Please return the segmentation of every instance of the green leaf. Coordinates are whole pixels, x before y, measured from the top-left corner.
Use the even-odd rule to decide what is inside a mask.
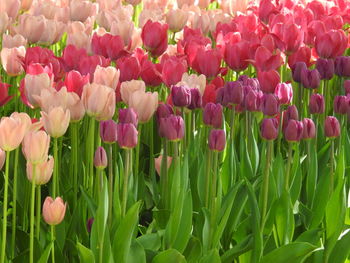
[[[308,207],[312,207],[314,197],[316,188],[318,169],[317,156],[315,151],[311,150],[310,151],[310,162],[306,168],[306,177],[307,175],[306,184],[306,190]],[[314,144],[310,141],[306,142],[310,144],[309,148],[314,148]]]
[[[141,236],[137,238],[137,240],[144,248],[145,249],[157,251],[161,246],[161,241],[160,237],[158,233],[150,233]]]
[[[197,238],[192,236],[189,241],[185,250],[184,253],[183,253],[189,263],[197,263],[199,260],[200,255],[201,257],[202,251],[202,246],[200,240]]]
[[[77,246],[78,252],[79,254],[80,262],[89,263],[93,263],[95,262],[95,258],[94,255],[91,250],[87,248],[80,243],[78,241]]]
[[[212,249],[214,250],[211,250],[205,255],[200,259],[199,263],[221,263],[221,261],[218,250],[216,249]]]
[[[234,262],[234,258],[235,258],[248,251],[252,249],[253,239],[252,235],[249,235],[242,241],[225,252],[221,257],[221,259],[222,263],[229,263]]]
[[[280,243],[281,244],[287,244],[292,240],[294,229],[294,222],[293,207],[291,203],[290,197],[288,192],[284,191],[281,196],[275,203],[275,209],[274,213],[275,217],[275,224]]]
[[[297,242],[306,242],[316,246],[319,246],[320,244],[320,239],[321,235],[324,231],[321,229],[313,229],[306,231],[300,234],[296,240],[294,241]]]
[[[48,260],[50,255],[51,249],[53,244],[54,243],[50,242],[47,247],[46,247],[44,251],[40,257],[39,261],[37,262],[40,263],[47,263]]]
[[[138,213],[140,208],[141,202],[139,201],[132,206],[128,211],[125,216],[121,221],[116,231],[112,245],[113,250],[114,254],[114,261],[119,263],[123,263],[127,262],[127,257],[129,253],[130,248],[132,239],[138,220]]]
[[[145,251],[143,247],[136,239],[132,244],[130,248],[129,254],[127,259],[127,263],[146,263],[146,256]]]
[[[336,243],[331,253],[329,258],[329,262],[336,263],[341,263],[345,262],[350,253],[350,232],[348,228],[347,230],[348,232],[339,240]]]
[[[153,258],[152,263],[186,263],[186,259],[185,258],[181,253],[174,249],[170,249],[159,253],[158,255]]]
[[[93,199],[87,194],[83,187],[84,186],[80,186],[80,190],[82,194],[82,195],[86,202],[90,210],[92,217],[95,217],[96,216],[96,212],[97,206]]]
[[[316,247],[310,244],[311,243],[301,242],[294,242],[296,243],[291,243],[280,247],[274,250],[266,255],[262,258],[261,263],[300,263],[304,261],[306,257],[310,255],[315,249]]]

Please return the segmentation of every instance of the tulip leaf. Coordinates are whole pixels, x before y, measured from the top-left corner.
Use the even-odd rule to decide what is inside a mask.
[[[136,240],[134,240],[131,245],[128,257],[126,262],[129,263],[135,263],[133,262],[142,263],[146,263],[146,256],[145,251],[142,245]]]
[[[294,222],[293,207],[291,202],[290,197],[288,192],[284,191],[281,196],[275,203],[275,208],[274,212],[275,218],[275,223],[277,234],[281,245],[282,244],[287,244],[292,240],[294,229]]]
[[[193,236],[192,236],[189,241],[185,250],[184,253],[183,253],[189,263],[197,263],[199,260],[200,255],[201,257],[202,251],[202,245],[199,239]]]
[[[93,263],[95,262],[95,258],[93,252],[89,249],[84,246],[80,243],[78,241],[77,246],[77,247],[79,254],[80,262],[89,263]]]
[[[146,233],[148,234],[141,235],[141,236],[137,238],[138,243],[142,245],[144,248],[145,249],[157,251],[161,246],[161,241],[160,237],[158,233]]]
[[[307,201],[308,207],[312,207],[313,202],[315,194],[317,179],[318,169],[317,156],[315,151],[311,150],[310,151],[310,155],[308,158],[309,163],[305,164],[307,165],[306,170],[306,177],[307,175],[306,182],[306,189]],[[314,144],[310,140],[306,143],[310,144],[309,148],[314,148]]]
[[[218,250],[216,249],[212,249],[214,250],[211,250],[205,255],[200,259],[199,263],[221,263],[221,261]]]
[[[53,243],[51,242],[50,242],[47,247],[46,247],[44,251],[41,255],[39,260],[38,263],[47,263],[49,258]]]
[[[336,243],[331,253],[329,258],[329,262],[336,263],[341,263],[346,262],[347,257],[350,255],[350,232],[348,228],[347,231],[345,235],[339,240]]]
[[[234,257],[235,258],[248,251],[252,249],[253,239],[252,235],[249,235],[243,240],[239,243],[228,250],[221,256],[221,259],[222,263],[230,263],[234,261]]]
[[[186,263],[186,259],[185,258],[181,253],[174,249],[169,249],[159,253],[158,255],[153,258],[152,263]]]

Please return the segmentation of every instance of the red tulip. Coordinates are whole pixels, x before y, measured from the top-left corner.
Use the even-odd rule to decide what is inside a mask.
[[[105,67],[109,66],[110,62],[110,60],[98,55],[93,55],[95,56],[87,56],[82,58],[79,62],[78,71],[83,75],[85,75],[89,74],[90,76],[90,81],[92,81],[95,70],[98,64],[99,66]]]
[[[141,74],[140,74],[142,79],[145,83],[146,85],[155,87],[160,85],[162,82],[162,75],[161,73],[162,69],[162,65],[160,64],[155,64],[148,60],[144,60],[142,63],[141,68]]]
[[[274,70],[269,70],[271,71],[258,71],[258,79],[260,84],[261,90],[265,93],[274,93],[276,87],[279,82],[280,84],[280,76],[278,72]]]
[[[309,47],[305,46],[301,46],[297,51],[289,55],[288,60],[288,64],[290,68],[294,68],[297,62],[303,62],[308,66],[310,66],[311,58],[311,50]]]
[[[111,60],[115,60],[122,56],[126,54],[126,52],[124,49],[124,43],[123,39],[119,36],[114,36],[108,33],[107,33],[102,36],[97,35],[97,33],[95,33],[92,38],[91,44],[92,50],[95,54],[103,56],[106,58],[110,58]]]
[[[187,64],[186,60],[173,56],[170,57],[162,56],[161,62],[162,66],[162,78],[164,83],[169,87],[176,84],[180,81],[181,81],[182,76],[186,71],[187,73]]]
[[[221,61],[221,55],[219,51],[220,50],[212,49],[206,49],[203,47],[199,47],[195,55],[194,59],[192,63],[192,68],[198,72],[199,74],[203,74],[208,78],[212,78],[218,75],[220,71]]]
[[[270,50],[263,46],[259,46],[261,47],[258,47],[255,53],[255,64],[256,68],[260,71],[266,71],[275,70],[280,67],[283,61],[279,50],[276,50],[275,54],[273,54]]]
[[[315,44],[316,51],[319,56],[323,58],[334,58],[342,55],[347,47],[348,44],[348,40],[343,30],[331,30],[321,35],[316,37]]]
[[[143,26],[141,36],[143,44],[146,50],[150,52],[153,56],[157,57],[161,55],[166,51],[168,44],[168,37],[167,33],[168,25],[166,24],[162,24],[158,22],[153,22],[149,19],[146,24]]]
[[[78,71],[72,70],[66,74],[66,78],[65,79],[64,84],[67,88],[67,91],[70,92],[74,92],[80,96],[78,97],[81,97],[84,85],[88,83],[89,83],[89,74],[85,76],[82,76]]]
[[[63,51],[62,60],[63,58],[63,65],[66,72],[68,72],[72,70],[78,70],[81,59],[88,56],[87,51],[83,48],[79,49],[73,45],[67,45]]]
[[[120,82],[135,80],[139,78],[141,71],[141,67],[139,61],[136,57],[130,56],[126,56],[119,58],[116,62],[116,66],[120,71]]]
[[[233,70],[237,72],[245,70],[248,66],[249,64],[248,60],[249,58],[249,46],[247,41],[242,41],[240,42],[226,45],[225,50],[224,59],[228,66]]]

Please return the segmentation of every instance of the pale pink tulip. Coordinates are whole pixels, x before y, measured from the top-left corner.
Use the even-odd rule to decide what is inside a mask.
[[[3,167],[6,159],[6,152],[4,150],[0,149],[0,171]]]
[[[161,176],[161,165],[163,157],[163,155],[159,155],[159,157],[154,159],[155,163],[155,168],[159,176],[160,174]],[[172,161],[172,157],[168,156],[167,159],[167,168],[168,170],[170,166]]]
[[[110,33],[113,35],[119,35],[123,39],[125,47],[126,46],[128,46],[130,44],[134,30],[134,23],[130,20],[123,20],[119,21],[113,21],[111,25]]]
[[[31,7],[33,0],[22,0],[21,3],[21,9],[25,10],[29,10]]]
[[[206,85],[206,78],[203,74],[199,75],[193,74],[189,75],[188,73],[184,73],[182,76],[182,80],[175,86],[179,86],[184,85],[190,88],[197,88],[200,92],[202,96],[203,96]]]
[[[177,9],[173,10],[169,10],[167,14],[166,15],[166,24],[167,22],[169,26],[169,30],[174,31],[172,32],[177,32],[182,30],[186,24],[189,16],[189,14],[187,10]]]
[[[22,146],[22,150],[27,162],[30,162],[35,165],[39,163],[41,163],[48,159],[48,153],[50,142],[50,137],[45,131],[39,130],[41,131],[32,131],[27,133],[24,138]]]
[[[42,118],[41,120],[43,124],[46,131],[51,137],[56,138],[63,136],[66,132],[68,128],[70,121],[70,112],[69,110],[65,110],[61,107],[55,107],[50,109],[48,113],[47,113],[43,111],[41,113]]]
[[[42,110],[48,113],[51,108],[56,107],[61,107],[65,110],[68,106],[69,100],[71,95],[70,94],[67,90],[65,86],[58,91],[54,89],[43,89],[40,94],[40,96],[34,95],[33,96]]]
[[[140,14],[139,17],[139,27],[141,28],[145,25],[148,20],[150,20],[153,22],[161,21],[163,20],[164,12],[159,8],[157,9],[143,9]]]
[[[28,14],[24,14],[20,16],[19,15],[19,19],[17,27],[15,27],[15,31],[23,36],[31,43],[35,43],[39,42],[46,28],[46,23],[47,19],[42,15],[38,16],[33,16]]]
[[[134,109],[138,116],[139,122],[142,123],[148,122],[153,115],[156,110],[158,106],[158,93],[156,92],[145,92],[141,90],[139,90],[132,93],[129,99],[129,107],[130,107]]]
[[[0,34],[2,34],[6,31],[9,24],[9,18],[6,12],[0,12]]]
[[[13,36],[7,34],[3,34],[2,44],[2,48],[11,48],[25,46],[27,45],[27,40],[21,35],[17,34]]]
[[[43,74],[35,75],[31,75],[27,74],[25,77],[24,82],[25,82],[24,87],[24,91],[25,95],[29,102],[33,107],[35,107],[39,106],[38,102],[35,98],[35,95],[39,96],[40,95],[42,90],[46,89],[48,90],[53,89],[52,86],[52,80],[47,73],[41,73]]]
[[[120,91],[122,100],[127,104],[129,104],[129,100],[132,93],[136,91],[141,91],[145,92],[146,89],[145,84],[143,81],[139,80],[132,80],[130,81],[126,81],[121,84],[121,88]]]
[[[30,117],[27,113],[21,112],[14,112],[9,116],[12,118],[20,120],[22,125],[25,127],[25,133],[26,133],[31,130],[32,125],[33,125]]]
[[[35,185],[43,185],[49,182],[50,179],[52,175],[54,166],[54,160],[52,156],[49,156],[49,159],[46,161],[35,165]],[[26,172],[28,180],[32,183],[33,173],[33,165],[31,162],[27,162],[26,168]]]
[[[85,113],[85,109],[82,101],[79,96],[75,93],[74,92],[70,92],[67,106],[70,112],[70,120],[71,122],[75,122],[79,121],[84,117]]]
[[[46,223],[50,225],[56,225],[60,224],[63,220],[65,215],[66,207],[66,202],[65,204],[61,197],[57,197],[54,201],[51,197],[47,196],[45,200],[43,206],[42,210],[43,212],[43,217]]]
[[[1,61],[3,67],[7,74],[11,76],[16,76],[21,75],[24,71],[21,61],[21,60],[25,55],[26,50],[24,46],[20,46],[22,47],[4,48],[2,49],[0,53]]]
[[[121,72],[114,67],[108,66],[110,67],[102,67],[98,65],[94,73],[94,77],[93,81],[94,83],[104,85],[109,87],[113,89],[114,90],[116,90],[117,85],[119,81],[120,73]]]
[[[25,135],[26,131],[26,123],[22,122],[21,118],[19,118],[15,116],[9,117],[3,117],[0,122],[0,148],[5,151],[11,151],[19,147]]]
[[[92,17],[97,15],[98,11],[98,4],[83,0],[71,0],[70,3],[70,16],[72,21],[79,21],[84,22],[87,18]]]
[[[16,18],[20,8],[21,3],[20,0],[1,0],[0,7],[0,13],[7,13],[8,17],[13,19]]]
[[[178,7],[181,8],[185,5],[190,6],[194,5],[194,2],[196,1],[192,0],[176,0]]]

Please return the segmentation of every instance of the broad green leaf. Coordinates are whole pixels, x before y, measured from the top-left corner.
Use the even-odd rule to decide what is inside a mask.
[[[141,236],[137,238],[137,240],[144,248],[145,249],[157,251],[161,246],[161,241],[160,237],[158,233],[150,233]]]
[[[318,169],[317,156],[315,151],[310,149],[310,156],[307,160],[307,164],[306,169],[306,178],[307,176],[306,183],[306,189],[307,201],[308,207],[312,207],[313,202],[316,188]],[[309,141],[307,143],[311,145],[307,146],[313,149],[314,149],[314,142]]]
[[[280,247],[274,250],[266,255],[262,258],[261,263],[300,263],[304,261],[306,257],[310,255],[315,249],[316,247],[310,244],[311,243],[301,242],[294,242],[296,243],[291,243]]]
[[[280,245],[281,244],[288,244],[292,240],[294,229],[294,222],[293,207],[291,203],[290,197],[288,192],[284,191],[281,196],[275,203],[276,206],[274,211],[275,219],[275,224]]]
[[[221,259],[222,263],[230,263],[234,261],[234,257],[235,258],[244,253],[252,249],[253,239],[252,235],[248,235],[243,241],[226,251],[225,252],[221,257]]]
[[[323,231],[322,229],[313,229],[306,231],[300,234],[296,240],[294,241],[297,242],[306,242],[311,244],[315,246],[319,246],[320,244],[320,238]]]
[[[145,251],[142,245],[136,240],[135,240],[132,244],[130,248],[129,254],[127,258],[127,263],[146,263],[146,256]]]
[[[339,240],[336,243],[331,253],[329,258],[329,262],[336,263],[341,263],[345,262],[350,253],[350,232],[348,228],[347,230],[348,232]]]
[[[47,263],[50,255],[51,250],[53,243],[51,243],[53,242],[49,243],[47,247],[46,247],[44,251],[40,257],[39,261],[37,262],[40,263]]]
[[[77,247],[79,254],[80,262],[89,263],[93,263],[95,262],[95,258],[93,252],[89,249],[84,246],[80,243],[78,241],[77,246]]]
[[[158,255],[153,258],[152,263],[186,263],[186,259],[185,258],[181,253],[174,249],[170,249],[159,253]]]
[[[185,250],[184,253],[183,253],[189,263],[197,263],[199,260],[200,255],[201,257],[202,251],[202,246],[200,240],[197,238],[192,236],[189,241]]]
[[[221,261],[218,250],[216,249],[214,249],[210,251],[200,259],[199,263],[221,263]]]

